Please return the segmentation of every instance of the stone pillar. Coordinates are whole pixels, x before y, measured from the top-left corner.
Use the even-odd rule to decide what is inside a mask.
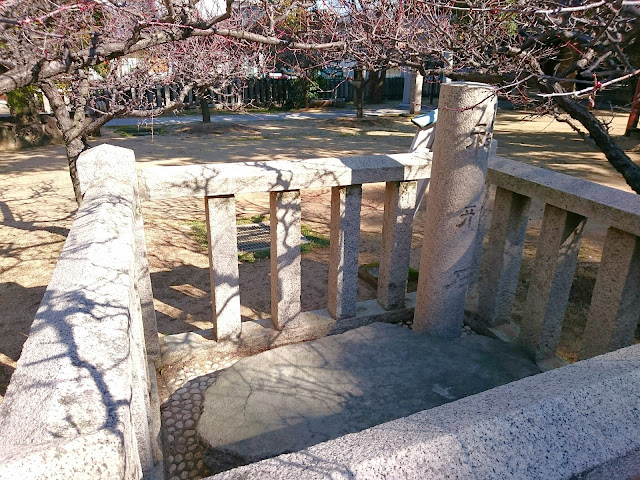
[[[477,312],[478,296],[478,282],[480,275],[480,271],[483,252],[485,235],[487,228],[488,221],[491,216],[491,195],[494,190],[490,184],[485,184],[480,207],[478,225],[474,242],[473,251],[473,256],[471,266],[468,290],[466,298],[466,308],[471,308],[472,311]],[[494,139],[491,143],[495,143]]]
[[[354,185],[346,187],[333,187],[331,201],[330,252],[328,283],[328,311],[337,320],[356,316],[358,273],[358,262],[360,235],[360,216],[362,193],[362,185]]]
[[[481,264],[481,282],[479,286],[479,295],[478,312],[481,321],[490,327],[509,322],[518,282],[531,199],[513,192],[497,187],[487,247],[484,252]]]
[[[409,182],[386,182],[381,253],[380,257],[377,296],[378,303],[387,310],[404,308],[411,247],[413,216],[416,198],[417,185],[415,181]]]
[[[472,263],[479,214],[484,189],[497,100],[493,87],[483,84],[464,82],[453,82],[442,86],[439,104],[439,117],[433,149],[433,160],[429,198],[427,205],[424,237],[421,256],[420,270],[413,329],[445,338],[459,337],[463,322],[465,299]]]
[[[300,191],[270,192],[270,224],[271,246],[270,258],[271,266],[271,304],[272,320],[275,328],[281,330],[297,319],[301,311],[301,251],[300,247],[301,233],[301,216]]]
[[[162,91],[161,87],[157,87],[156,90],[156,106],[159,108],[163,106]]]
[[[535,260],[531,276],[520,333],[519,343],[533,354],[537,362],[555,358],[577,261],[582,235],[586,221],[584,217],[547,204],[545,208]]]
[[[399,106],[402,108],[407,108],[410,106],[411,86],[411,76],[410,71],[406,66],[403,71],[403,76],[404,80],[403,85],[403,93],[402,102]]]
[[[599,267],[590,307],[580,355],[580,359],[585,359],[631,345],[640,315],[640,237],[609,227],[606,238],[601,262]]]
[[[205,197],[208,249],[210,265],[210,277],[213,314],[213,329],[215,338],[217,341],[236,338],[241,334],[241,320],[239,286],[236,215],[235,196],[225,196],[223,197]]]
[[[422,103],[422,99],[423,77],[418,71],[411,71],[411,78],[410,109],[409,114],[419,114],[421,110]]]

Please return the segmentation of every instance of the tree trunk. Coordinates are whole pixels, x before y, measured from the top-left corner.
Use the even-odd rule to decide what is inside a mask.
[[[76,165],[79,156],[83,151],[88,149],[89,145],[84,142],[83,139],[77,137],[71,139],[68,141],[65,140],[65,144],[69,170],[70,176],[74,191],[74,195],[77,203],[80,205],[82,198],[82,194],[80,188],[79,178]]]
[[[369,88],[368,99],[367,103],[372,104],[377,104],[382,102],[382,97],[383,89],[386,77],[386,70],[384,68],[378,71],[370,70],[369,73]]]
[[[356,108],[357,114],[357,118],[363,118],[364,91],[365,83],[364,81],[363,70],[357,68],[354,72],[354,79],[353,83],[354,89],[354,104]]]
[[[306,109],[310,108],[310,101],[309,94],[310,86],[310,82],[306,76],[302,79],[303,84],[303,88],[304,108],[307,108]]]
[[[209,106],[208,104],[209,100],[209,95],[207,89],[201,87],[198,91],[198,97],[200,105],[202,115],[203,123],[210,123],[211,121]]]
[[[636,193],[640,194],[640,166],[636,165],[624,151],[616,143],[610,136],[602,122],[587,109],[575,100],[567,96],[558,96],[553,98],[556,104],[569,115],[584,126],[597,146],[605,155],[608,161],[623,177],[627,183]]]
[[[72,118],[65,104],[64,99],[53,82],[49,81],[44,81],[41,86],[44,93],[47,97],[53,110],[57,125],[62,134],[66,149],[70,176],[72,183],[76,202],[80,205],[82,197],[76,164],[79,154],[88,147],[78,133],[82,133],[76,128],[76,115]],[[77,110],[79,122],[81,116],[84,121],[84,110],[81,115]]]
[[[412,71],[410,77],[411,81],[410,100],[410,114],[418,114],[421,112],[422,102],[422,97],[423,77],[420,72],[416,71]]]

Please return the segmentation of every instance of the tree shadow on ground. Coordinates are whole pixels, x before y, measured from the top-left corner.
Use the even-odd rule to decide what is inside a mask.
[[[213,317],[210,294],[209,269],[190,265],[181,265],[169,270],[156,272],[151,274],[159,333],[168,335],[203,329],[211,328]],[[244,263],[239,266],[240,282],[240,297],[242,321],[270,319],[270,262],[267,258],[258,260],[253,263]],[[304,255],[301,264],[301,303],[302,311],[324,309],[327,305],[328,277],[328,254],[325,261],[311,259]],[[375,298],[375,290],[363,280],[358,281],[358,301]]]
[[[47,286],[41,286],[26,288],[14,282],[0,283],[0,296],[3,300],[3,310],[7,320],[0,323],[0,397],[4,396],[12,374],[15,369],[15,365],[22,351],[22,347],[28,336],[32,323],[43,297]]]

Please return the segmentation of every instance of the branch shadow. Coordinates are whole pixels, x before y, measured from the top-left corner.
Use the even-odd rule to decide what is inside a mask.
[[[204,457],[212,474],[285,453],[297,452],[311,446],[450,402],[539,372],[536,366],[516,347],[476,335],[450,341],[424,336],[395,325],[374,324],[338,337],[329,337],[313,342],[282,347],[241,361],[221,374],[206,394],[205,405],[198,428],[203,440],[211,446]],[[327,478],[335,478],[335,472],[353,474],[347,464],[305,461],[302,469],[316,471]],[[291,460],[314,455],[306,451],[291,457],[283,457],[269,461],[286,463]]]
[[[42,286],[27,288],[15,282],[2,282],[0,286],[0,298],[3,298],[3,309],[8,320],[0,323],[0,396],[4,396],[11,377],[15,369],[15,365],[20,355],[23,345],[27,338],[32,323],[43,297],[47,286]]]

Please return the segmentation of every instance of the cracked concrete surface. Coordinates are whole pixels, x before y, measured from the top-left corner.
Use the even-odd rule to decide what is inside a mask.
[[[453,401],[540,372],[534,363],[517,347],[478,335],[468,335],[449,341],[428,337],[397,325],[378,323],[307,343],[286,346],[243,359],[221,374],[216,381],[204,394],[203,411],[197,426],[197,433],[203,443],[211,446],[202,458],[213,473],[288,452],[294,452],[316,444]]]

